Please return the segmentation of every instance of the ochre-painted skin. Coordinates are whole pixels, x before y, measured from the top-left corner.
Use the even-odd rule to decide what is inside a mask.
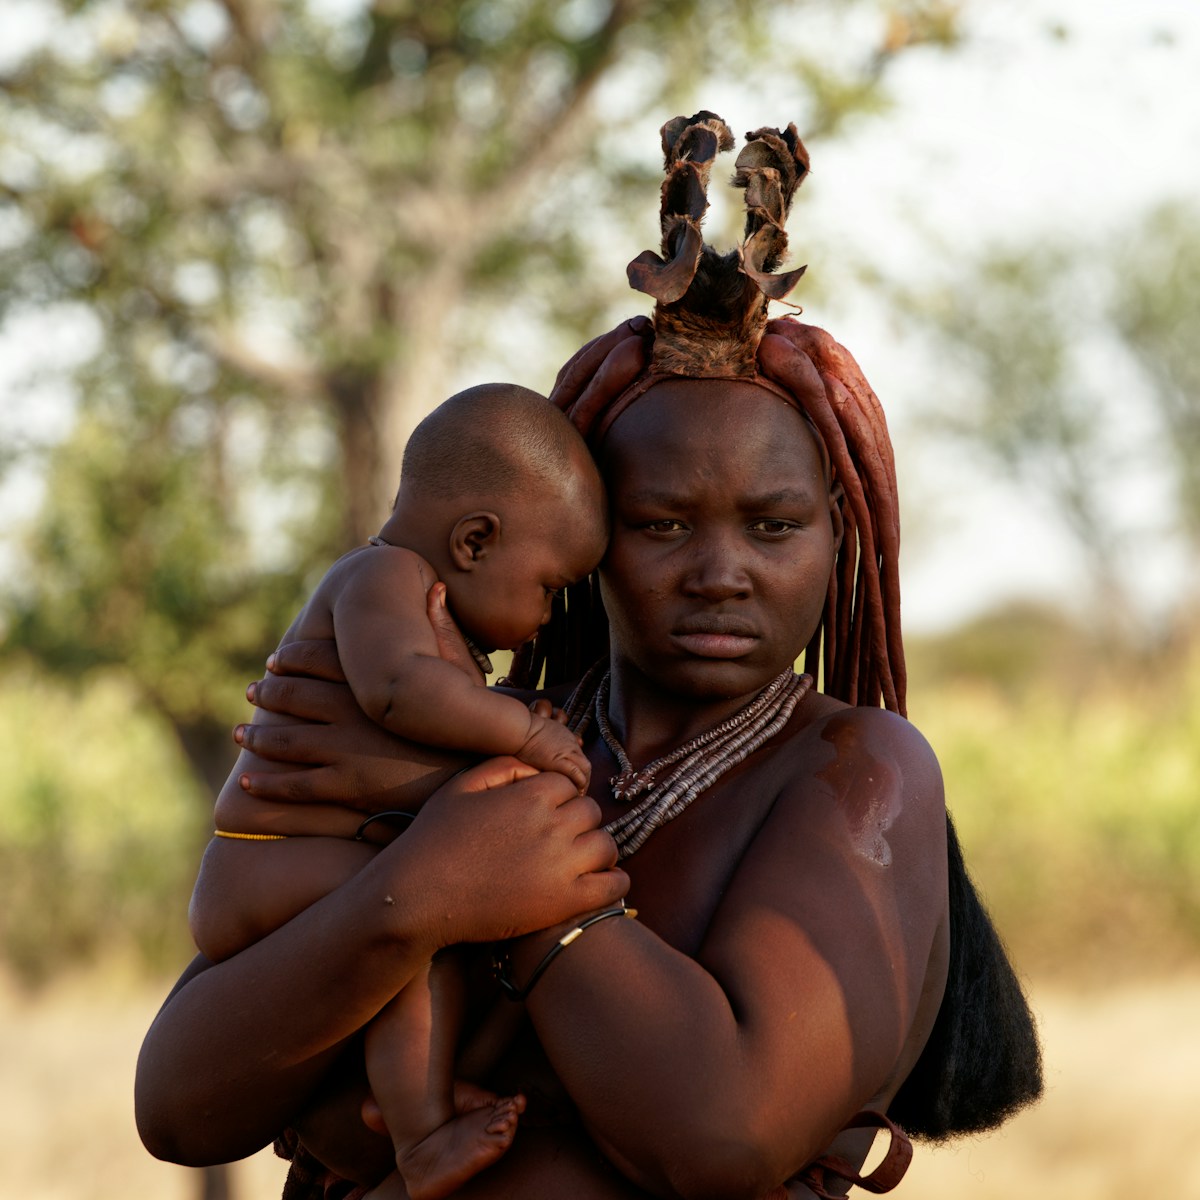
[[[810,692],[783,733],[721,780],[624,863],[639,921],[607,921],[586,932],[548,970],[526,1006],[532,1027],[487,1075],[489,1086],[528,1094],[531,1104],[511,1151],[457,1194],[483,1198],[567,1195],[585,1200],[637,1196],[675,1192],[758,1196],[831,1147],[855,1160],[865,1152],[860,1137],[837,1133],[852,1112],[886,1103],[915,1061],[938,1009],[946,964],[945,828],[940,776],[933,755],[912,725],[879,709],[855,709]],[[669,384],[646,394],[612,429],[604,460],[615,522],[603,580],[614,635],[612,723],[637,766],[736,709],[800,653],[820,612],[838,530],[808,426],[774,396],[742,383]],[[364,1143],[355,1100],[338,1103],[316,1073],[349,1018],[337,1005],[384,995],[398,950],[381,949],[369,918],[370,881],[385,883],[404,899],[389,916],[411,938],[452,904],[456,940],[495,936],[497,910],[528,896],[533,871],[549,896],[554,861],[502,787],[478,801],[472,818],[451,782],[411,829],[326,903],[320,919],[307,913],[242,956],[203,973],[168,1010],[150,1046],[143,1105],[190,1113],[223,1102],[220,1120],[204,1127],[203,1153],[237,1149],[311,1091],[331,1102],[309,1110],[305,1133],[325,1160],[361,1178],[389,1159],[387,1142]],[[343,768],[382,792],[395,784],[384,759],[367,768],[353,748],[368,732],[341,708],[336,715]],[[586,746],[601,818],[617,815],[606,786],[616,764],[603,743]],[[271,1022],[237,1010],[235,998],[252,977],[265,990],[279,974],[288,980],[261,998]],[[514,951],[515,975],[525,979],[559,929],[526,938]],[[171,1147],[199,1138],[177,1114],[156,1119]],[[571,1095],[587,1130],[543,1122]],[[207,1062],[246,1056],[237,1091]],[[213,1030],[211,1012],[234,1008],[241,1023]],[[168,1084],[182,1074],[190,1081],[185,1103],[175,1099]],[[290,679],[284,709],[306,693]],[[271,681],[260,699],[279,703]],[[394,1180],[378,1196],[400,1196]]]
[[[883,711],[850,709],[821,695],[810,695],[782,734],[719,782],[675,822],[657,831],[624,866],[641,923],[673,948],[711,969],[752,1020],[794,1028],[815,1022],[807,1037],[768,1039],[760,1083],[740,1081],[756,1101],[779,1089],[776,1110],[805,1127],[805,1111],[839,1101],[846,1116],[861,1106],[884,1106],[912,1065],[936,1015],[945,976],[945,852],[940,777],[929,749],[908,723]],[[770,394],[743,383],[675,383],[651,391],[613,426],[603,457],[614,521],[602,575],[613,640],[612,724],[638,767],[731,713],[796,658],[819,616],[841,528],[816,447],[804,418]],[[621,1089],[630,1095],[651,1071],[679,1081],[664,1090],[679,1108],[692,1104],[686,1081],[702,1040],[683,1039],[672,1052],[651,1037],[644,1053],[621,1054],[639,1017],[611,1020],[603,1004],[554,1030],[542,1030],[542,1016],[589,994],[586,981],[572,989],[566,972],[540,983],[530,1009],[561,1077],[590,1077],[588,1054],[603,1054],[604,1035],[581,1033],[607,1024]],[[537,1184],[535,1148],[545,1134],[535,1129],[465,1195],[515,1196]],[[565,1100],[561,1085],[532,1038],[526,1038],[492,1081],[495,1086]],[[596,983],[630,1002],[655,989],[656,973],[594,946]],[[598,738],[588,746],[593,792],[607,821],[623,810],[608,795],[607,779],[619,768]],[[627,1102],[598,1138],[615,1161],[648,1115]],[[827,1145],[840,1121],[822,1130],[820,1113],[808,1117],[809,1159]],[[655,1013],[653,1021],[676,1026],[693,1015],[685,988],[677,1012]],[[864,1153],[862,1135],[843,1135],[835,1149],[853,1161]],[[587,1196],[643,1194],[596,1177]],[[767,1063],[791,1049],[801,1067],[772,1074]],[[737,1082],[727,1089],[730,1128],[738,1127]],[[771,928],[791,912],[796,929]],[[644,1175],[647,1185],[662,1185],[653,1165]],[[625,1159],[625,1169],[639,1178],[641,1162]]]
[[[764,390],[740,381],[673,381],[656,386],[615,423],[604,446],[604,465],[611,497],[612,531],[601,574],[613,645],[613,715],[633,731],[627,749],[636,761],[703,729],[742,705],[794,660],[820,617],[841,525],[810,428],[798,412]]]

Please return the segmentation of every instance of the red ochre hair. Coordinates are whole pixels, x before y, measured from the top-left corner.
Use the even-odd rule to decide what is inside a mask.
[[[752,131],[737,159],[733,184],[746,190],[747,219],[743,244],[724,256],[703,243],[699,231],[712,161],[719,150],[733,148],[733,137],[718,116],[705,112],[667,122],[662,131],[666,176],[662,191],[662,257],[647,250],[629,265],[630,284],[656,298],[654,319],[633,318],[584,346],[561,370],[550,396],[596,448],[620,413],[656,383],[667,378],[738,378],[759,385],[796,407],[810,421],[829,464],[833,486],[839,490],[845,531],[831,577],[822,619],[804,651],[804,669],[819,679],[822,691],[851,705],[883,706],[904,716],[906,684],[898,580],[899,516],[893,452],[882,408],[853,357],[822,329],[788,318],[768,320],[767,302],[785,297],[805,268],[774,275],[788,243],[783,227],[793,194],[808,171],[808,156],[793,127]],[[595,574],[568,589],[535,641],[516,655],[510,677],[515,686],[548,686],[574,681],[608,652],[608,627]]]

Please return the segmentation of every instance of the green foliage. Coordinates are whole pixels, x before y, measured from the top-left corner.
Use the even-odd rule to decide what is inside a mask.
[[[932,636],[906,638],[910,694],[921,698],[965,683],[972,686],[983,682],[1006,698],[1019,703],[1028,692],[1046,687],[1048,682],[1060,692],[1083,695],[1098,677],[1106,675],[1104,649],[1090,633],[1076,626],[1063,612],[1043,604],[1021,601],[992,609],[950,631]]]
[[[969,862],[999,926],[1025,968],[1066,971],[1162,968],[1180,954],[1200,955],[1200,826],[1195,817],[1196,778],[1200,770],[1200,659],[1193,653],[1167,668],[1126,662],[1122,671],[1098,672],[1081,688],[1078,670],[1030,672],[1019,689],[1001,686],[965,666],[938,686],[914,690],[913,718],[939,754],[945,776],[948,804],[957,820]]]
[[[1114,292],[1111,318],[1152,383],[1167,436],[1164,440],[1176,471],[1179,516],[1192,545],[1200,546],[1200,356],[1193,330],[1200,288],[1200,221],[1192,204],[1173,203],[1164,206],[1148,216],[1138,237],[1127,245],[1118,265],[1120,281]]]
[[[1114,534],[1106,520],[1099,494],[1109,466],[1094,383],[1080,363],[1089,350],[1086,309],[1077,300],[1086,288],[1086,262],[1077,248],[1041,244],[993,248],[960,267],[949,281],[914,300],[912,307],[925,318],[950,377],[928,415],[935,428],[978,449],[1007,475],[1047,496],[1087,555],[1104,603],[1122,608],[1115,558]]]
[[[130,690],[109,674],[81,693],[20,669],[0,689],[0,756],[7,765],[0,782],[0,956],[15,975],[32,985],[98,958],[124,957],[145,968],[171,968],[186,956],[190,944],[185,921],[188,894],[209,822],[168,728],[139,711]]]
[[[93,667],[123,665],[165,713],[182,723],[212,711],[229,712],[229,675],[256,670],[298,605],[303,569],[322,547],[319,521],[306,522],[307,546],[294,528],[298,513],[282,513],[277,535],[291,560],[286,566],[257,561],[249,514],[238,510],[248,500],[223,478],[231,469],[226,441],[219,435],[193,442],[182,429],[189,410],[180,407],[117,422],[106,412],[82,414],[69,440],[51,456],[47,483],[50,499],[32,533],[27,553],[36,575],[16,584],[10,608],[8,641],[62,674],[75,675]]]
[[[301,0],[46,0],[59,19],[54,39],[0,76],[0,317],[45,308],[86,315],[98,349],[59,374],[78,407],[75,426],[64,442],[42,447],[47,484],[44,508],[21,546],[22,577],[0,597],[4,653],[25,652],[64,676],[119,663],[145,700],[169,718],[197,773],[214,787],[227,768],[229,707],[287,624],[315,571],[378,527],[394,494],[401,447],[410,426],[442,397],[446,378],[473,354],[574,321],[592,323],[622,278],[596,234],[633,186],[650,216],[658,188],[621,148],[621,133],[649,110],[668,117],[684,84],[718,62],[727,76],[785,53],[764,33],[773,20],[805,5],[720,4],[713,0],[465,0],[438,4],[383,0],[333,8]],[[899,7],[918,34],[878,47],[884,28],[869,28],[837,113],[868,106],[886,63],[902,48],[928,38],[922,15],[947,6],[913,1]],[[639,134],[634,159],[655,160],[654,141]],[[521,372],[530,372],[528,341],[516,350]]]

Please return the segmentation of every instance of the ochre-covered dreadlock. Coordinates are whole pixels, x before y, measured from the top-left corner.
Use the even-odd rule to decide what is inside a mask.
[[[708,205],[706,191],[714,155],[733,146],[733,137],[718,116],[705,112],[667,122],[662,131],[666,176],[662,191],[662,256],[646,250],[629,265],[630,284],[656,298],[654,321],[635,317],[585,346],[561,369],[550,399],[568,414],[595,450],[620,413],[656,383],[667,378],[742,378],[764,387],[806,415],[829,462],[832,485],[840,489],[845,532],[831,577],[823,617],[805,652],[805,670],[821,678],[823,691],[850,704],[879,705],[904,715],[906,682],[899,610],[899,514],[892,448],[880,404],[851,355],[822,330],[789,318],[768,321],[767,302],[787,295],[805,268],[773,275],[786,249],[785,220],[795,191],[808,171],[809,159],[794,127],[752,131],[737,159],[733,184],[745,190],[747,216],[743,244],[724,256],[703,243],[698,227]],[[512,681],[519,686],[552,685],[576,679],[608,650],[608,627],[594,576],[567,590],[540,636],[513,662]]]

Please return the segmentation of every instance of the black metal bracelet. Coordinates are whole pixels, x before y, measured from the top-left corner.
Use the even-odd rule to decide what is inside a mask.
[[[507,945],[495,953],[492,960],[493,972],[504,994],[514,1002],[524,1001],[553,960],[591,926],[607,919],[617,917],[637,918],[637,910],[625,907],[623,902],[621,906],[602,911],[585,919],[558,939],[536,966],[524,988],[518,988],[511,978],[511,961]]]
[[[355,841],[364,841],[366,829],[374,822],[381,820],[393,820],[397,818],[405,818],[409,824],[416,818],[417,814],[413,812],[401,810],[387,810],[370,815],[360,824],[354,836]]]

